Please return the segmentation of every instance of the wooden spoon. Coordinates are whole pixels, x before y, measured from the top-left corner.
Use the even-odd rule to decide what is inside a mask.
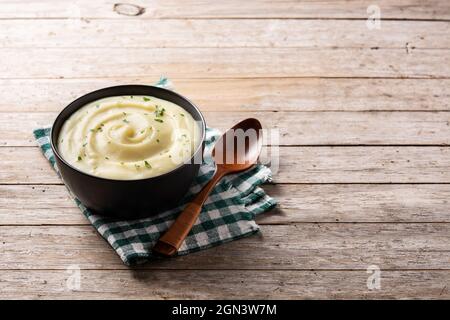
[[[186,207],[167,231],[158,241],[154,247],[153,252],[166,256],[171,256],[176,253],[195,223],[208,196],[214,187],[220,180],[225,175],[245,170],[253,166],[256,162],[261,151],[262,145],[262,128],[261,123],[256,119],[250,118],[240,122],[227,131],[217,142],[214,147],[212,154],[216,165],[216,172],[212,178]]]

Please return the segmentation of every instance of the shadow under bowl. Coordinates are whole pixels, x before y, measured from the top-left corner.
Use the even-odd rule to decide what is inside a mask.
[[[203,116],[197,107],[187,99],[172,91],[154,86],[140,85],[122,85],[102,89],[89,93],[75,100],[62,110],[53,123],[51,134],[51,147],[54,154],[56,163],[64,182],[76,197],[88,208],[96,213],[111,217],[132,219],[154,215],[162,210],[177,206],[188,190],[198,173],[200,165],[195,159],[202,159],[205,141],[206,124]],[[142,95],[153,96],[174,103],[187,111],[200,126],[200,141],[193,154],[191,159],[170,171],[161,175],[149,178],[134,180],[117,180],[98,177],[82,172],[71,165],[60,155],[57,145],[58,137],[63,124],[74,112],[89,103],[103,98],[124,95]]]

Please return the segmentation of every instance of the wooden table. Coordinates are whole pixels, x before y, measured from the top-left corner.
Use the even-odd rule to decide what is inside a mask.
[[[450,1],[441,0],[313,1],[241,0],[220,1],[130,0],[135,6],[116,5],[114,0],[65,2],[60,0],[0,1],[0,298],[154,298],[158,299],[187,298],[450,298]],[[265,190],[280,201],[278,209],[258,219],[262,234],[167,262],[150,263],[138,269],[128,269],[70,201],[64,187],[40,153],[31,135],[32,128],[51,123],[59,110],[75,98],[91,90],[118,83],[154,83],[162,74],[171,78],[179,92],[194,100],[202,109],[210,126],[224,128],[250,115],[261,119],[265,127],[280,129],[280,170]],[[377,4],[383,18],[379,29],[367,19],[368,5]],[[380,288],[367,285],[371,264],[380,269]],[[78,266],[81,277],[80,289],[66,285]],[[369,7],[370,16],[377,7]]]

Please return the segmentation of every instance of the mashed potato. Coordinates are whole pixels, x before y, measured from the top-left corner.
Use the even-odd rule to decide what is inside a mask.
[[[176,104],[150,96],[118,96],[101,99],[88,104],[75,112],[70,117],[63,125],[59,135],[58,144],[59,153],[69,163],[81,171],[100,177],[113,179],[126,180],[141,179],[156,176],[170,171],[191,158],[199,142],[200,136],[199,126],[189,113]]]

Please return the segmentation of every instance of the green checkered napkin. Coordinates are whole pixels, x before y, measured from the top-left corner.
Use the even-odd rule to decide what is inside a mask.
[[[271,209],[276,205],[276,201],[267,195],[259,186],[272,178],[270,169],[262,165],[257,165],[247,171],[226,176],[221,181],[214,189],[205,203],[198,220],[179,250],[177,255],[183,255],[218,245],[254,234],[259,231],[259,226],[254,222],[255,216]],[[220,135],[219,130],[207,128],[206,133],[204,160],[197,177],[179,206],[170,210],[159,213],[152,217],[134,220],[119,220],[106,217],[93,213],[82,204],[73,196],[74,200],[82,212],[94,227],[108,242],[117,253],[125,264],[132,265],[142,263],[155,258],[152,254],[152,248],[159,238],[168,228],[185,206],[201,189],[212,177],[215,171],[215,166],[211,156],[211,152],[215,142]],[[34,130],[34,135],[40,148],[55,170],[58,171],[50,144],[50,134],[51,128],[47,127]],[[157,85],[164,86],[168,83],[166,79],[162,79]]]

